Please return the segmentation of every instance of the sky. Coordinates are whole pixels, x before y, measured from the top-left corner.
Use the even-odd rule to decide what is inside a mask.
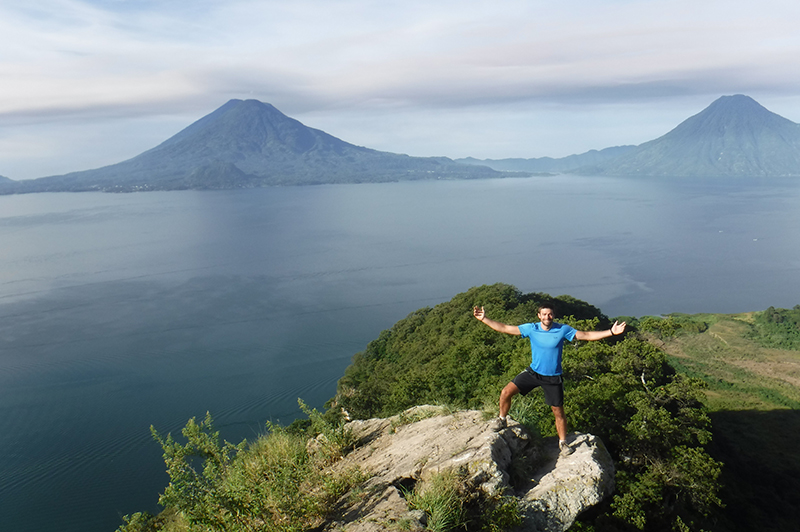
[[[545,0],[402,0],[224,0],[38,0],[34,2],[0,0],[0,175],[20,180],[100,167],[125,160],[155,146],[235,97],[271,103],[285,114],[353,144],[408,155],[489,158],[564,156],[612,146],[637,144],[658,138],[723,95],[746,94],[779,115],[800,123],[800,3],[795,0]]]

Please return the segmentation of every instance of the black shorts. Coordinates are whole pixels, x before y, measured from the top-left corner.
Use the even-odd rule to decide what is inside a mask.
[[[563,406],[564,395],[563,386],[563,380],[561,375],[550,376],[537,374],[529,367],[515,377],[512,381],[517,387],[522,395],[526,395],[538,386],[543,388],[546,404],[550,406]]]

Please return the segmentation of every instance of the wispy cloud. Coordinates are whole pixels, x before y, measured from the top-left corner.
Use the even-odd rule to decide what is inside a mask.
[[[0,139],[14,135],[7,128],[65,120],[132,119],[149,115],[195,120],[233,97],[251,97],[271,102],[291,116],[319,119],[351,134],[381,143],[396,141],[412,135],[382,133],[379,127],[404,124],[422,138],[418,143],[407,137],[402,146],[378,145],[374,147],[423,155],[428,151],[455,156],[493,144],[492,153],[471,151],[476,156],[504,156],[527,145],[518,139],[498,148],[480,129],[453,154],[451,142],[434,143],[436,138],[479,117],[494,124],[489,136],[536,140],[538,131],[550,124],[551,133],[574,121],[567,114],[578,113],[593,132],[573,132],[560,141],[567,152],[580,151],[599,135],[627,124],[630,132],[646,129],[631,120],[648,120],[646,109],[658,107],[651,120],[668,120],[664,108],[681,105],[684,118],[721,94],[742,93],[781,103],[800,114],[800,35],[796,30],[800,4],[792,1],[766,0],[741,2],[669,0],[610,1],[570,0],[559,2],[510,0],[492,4],[479,1],[248,1],[206,1],[45,0],[0,7]],[[516,114],[528,115],[528,129],[513,118]],[[599,123],[613,114],[618,124]],[[547,154],[516,151],[517,157]],[[620,143],[617,137],[595,147]],[[12,155],[0,151],[0,161]],[[633,135],[629,142],[646,141]],[[425,119],[433,112],[440,120]]]

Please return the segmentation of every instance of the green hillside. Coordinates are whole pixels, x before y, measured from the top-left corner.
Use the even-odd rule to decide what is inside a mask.
[[[720,465],[704,451],[711,438],[711,424],[702,401],[703,382],[677,373],[667,360],[666,352],[634,330],[618,338],[594,342],[574,342],[564,347],[565,407],[571,430],[599,434],[615,459],[617,490],[611,501],[576,525],[579,530],[612,531],[639,530],[709,530],[718,519],[719,502],[717,495]],[[542,293],[522,294],[512,286],[499,284],[474,288],[432,308],[419,309],[384,332],[362,352],[355,355],[338,386],[338,393],[329,406],[343,409],[356,419],[391,415],[417,404],[440,403],[459,408],[485,408],[497,411],[497,401],[501,388],[530,362],[530,348],[526,339],[497,333],[473,318],[472,306],[484,306],[489,318],[516,325],[534,320],[541,302],[554,302],[558,320],[582,330],[607,329],[611,322],[599,309],[569,296],[552,297]],[[510,415],[544,437],[555,434],[552,414],[538,390],[526,397],[515,397]]]
[[[571,430],[600,435],[615,461],[616,491],[612,498],[581,517],[571,529],[583,532],[795,530],[800,518],[795,502],[800,498],[800,454],[792,438],[800,427],[800,345],[800,306],[739,315],[705,315],[628,318],[629,328],[623,336],[594,342],[573,342],[564,347],[565,406]],[[438,403],[454,408],[481,408],[496,413],[499,390],[531,360],[526,339],[495,332],[472,317],[472,306],[484,306],[491,318],[516,325],[533,320],[542,302],[553,303],[559,320],[582,330],[609,328],[610,320],[598,308],[569,296],[552,297],[541,293],[523,294],[511,285],[498,284],[473,288],[438,306],[417,310],[384,332],[353,358],[324,414],[304,409],[310,416],[285,428],[269,425],[270,433],[250,444],[222,445],[208,418],[201,423],[191,420],[183,432],[186,444],[153,432],[163,449],[171,481],[160,500],[166,510],[157,517],[139,513],[126,518],[120,532],[182,532],[192,530],[231,532],[242,530],[296,531],[316,529],[331,511],[331,503],[366,479],[358,470],[340,471],[330,478],[323,468],[351,446],[343,415],[360,418],[389,416],[419,404]],[[553,417],[538,389],[526,397],[515,397],[511,415],[537,435],[554,435]],[[483,510],[464,530],[508,530]],[[309,453],[308,439],[322,433],[329,447]]]
[[[707,384],[706,399],[714,429],[714,439],[709,452],[724,464],[721,496],[726,504],[722,529],[739,531],[760,530],[796,530],[800,515],[796,501],[800,500],[800,451],[793,438],[800,433],[800,321],[800,306],[791,310],[770,308],[765,311],[745,314],[678,316],[672,318],[708,323],[707,329],[701,332],[681,333],[661,339],[672,365],[682,372],[701,379]]]

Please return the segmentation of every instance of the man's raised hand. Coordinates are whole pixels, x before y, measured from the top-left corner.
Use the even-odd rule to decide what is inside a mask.
[[[473,309],[473,313],[474,317],[480,321],[482,321],[485,316],[485,312],[483,307],[481,306],[482,307],[475,306]]]

